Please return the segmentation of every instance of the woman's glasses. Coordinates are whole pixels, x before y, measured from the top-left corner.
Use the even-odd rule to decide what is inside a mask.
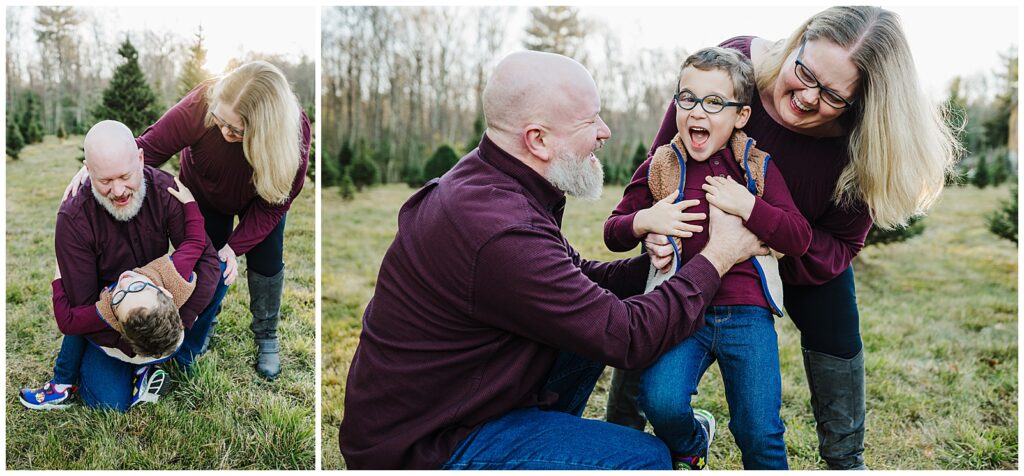
[[[852,106],[853,102],[844,98],[834,90],[820,84],[816,77],[813,73],[800,59],[807,41],[805,37],[802,43],[795,62],[795,73],[797,78],[805,85],[810,88],[816,88],[820,89],[820,96],[825,103],[836,109],[843,109]]]

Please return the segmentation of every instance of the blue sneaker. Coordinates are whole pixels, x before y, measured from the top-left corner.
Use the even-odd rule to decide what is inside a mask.
[[[136,370],[133,382],[133,390],[130,408],[143,403],[156,403],[160,397],[168,392],[170,387],[170,381],[165,371],[161,369],[157,369],[153,370],[151,366],[143,366]]]
[[[693,414],[696,421],[704,431],[707,436],[707,443],[703,455],[673,455],[673,469],[678,470],[708,470],[707,457],[709,456],[710,446],[713,440],[716,429],[716,422],[713,415],[708,411],[700,409],[694,409]]]
[[[71,405],[68,400],[73,393],[77,392],[77,386],[72,385],[68,386],[62,391],[57,391],[54,386],[53,382],[47,382],[43,387],[36,389],[24,388],[19,392],[19,400],[26,408],[38,410],[64,409]]]

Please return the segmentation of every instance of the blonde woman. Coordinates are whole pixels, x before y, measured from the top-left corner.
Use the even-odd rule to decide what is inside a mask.
[[[736,37],[719,45],[736,49],[752,59],[757,87],[751,104],[752,112],[744,131],[758,141],[757,146],[771,153],[801,212],[812,226],[813,237],[808,252],[801,258],[786,257],[780,261],[785,307],[801,333],[804,361],[819,438],[819,451],[831,469],[864,469],[863,449],[865,412],[864,361],[851,262],[860,249],[873,222],[886,229],[899,226],[930,208],[943,188],[945,175],[959,154],[959,147],[936,107],[927,100],[919,84],[912,56],[896,14],[877,7],[834,7],[814,15],[785,40],[774,42],[755,37]],[[658,267],[671,262],[672,250],[663,236],[635,237],[632,232],[632,215],[615,210],[604,228],[607,247],[624,252],[643,240]],[[639,427],[644,422],[635,409],[636,375],[616,371],[608,407],[608,421]],[[677,132],[674,105],[670,104],[651,150],[669,142]],[[637,186],[647,188],[647,163],[635,174],[624,195]]]
[[[192,190],[205,220],[206,231],[225,266],[225,283],[233,283],[237,273],[237,256],[247,255],[247,273],[252,319],[251,327],[258,349],[257,372],[266,379],[275,379],[280,373],[279,345],[277,331],[284,280],[283,243],[286,212],[304,184],[311,137],[309,119],[302,110],[283,73],[270,63],[254,60],[220,77],[201,83],[137,138],[137,144],[144,152],[146,164],[156,168],[180,151],[181,181]],[[72,185],[85,178],[77,176]],[[232,226],[237,215],[239,224]]]

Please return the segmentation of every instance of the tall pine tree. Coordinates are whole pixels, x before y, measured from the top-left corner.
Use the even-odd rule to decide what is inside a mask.
[[[101,103],[94,109],[93,114],[98,120],[116,120],[125,124],[135,135],[139,135],[148,126],[154,123],[160,115],[155,94],[146,81],[138,62],[138,52],[127,38],[119,47],[118,54],[124,58],[125,62],[116,68],[110,83],[103,93]]]
[[[524,41],[524,45],[527,49],[560,54],[580,60],[577,56],[582,52],[582,46],[586,33],[584,22],[579,16],[579,10],[573,7],[563,6],[551,6],[547,7],[534,7],[530,9],[531,21],[526,30],[527,37]]]
[[[204,38],[201,24],[195,36],[195,42],[189,49],[190,53],[188,59],[184,65],[182,74],[178,83],[178,89],[179,97],[183,97],[201,82],[211,77],[210,73],[203,68],[206,61],[207,49],[203,46]]]

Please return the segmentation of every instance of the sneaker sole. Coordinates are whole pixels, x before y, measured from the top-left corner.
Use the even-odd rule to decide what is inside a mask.
[[[19,395],[18,401],[25,407],[29,409],[36,410],[64,410],[70,407],[72,405],[63,401],[58,403],[53,403],[33,404],[25,400]]]

